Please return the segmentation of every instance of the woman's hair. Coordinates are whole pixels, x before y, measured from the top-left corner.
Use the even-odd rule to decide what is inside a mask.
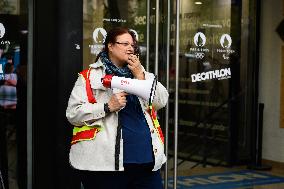
[[[100,56],[101,53],[105,51],[106,52],[108,53],[109,52],[108,45],[110,43],[115,44],[117,39],[117,36],[123,35],[123,34],[127,33],[131,35],[135,46],[134,48],[135,54],[139,54],[140,53],[139,50],[136,37],[134,32],[124,27],[115,27],[108,32],[104,42],[104,46],[102,50],[98,55],[96,59],[96,62]]]

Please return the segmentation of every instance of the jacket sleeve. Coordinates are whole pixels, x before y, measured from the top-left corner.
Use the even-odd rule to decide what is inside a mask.
[[[158,110],[166,106],[166,103],[167,105],[169,95],[167,89],[159,82],[157,82],[156,90],[155,91],[155,95],[153,100],[153,104],[152,105],[154,106],[155,110]],[[155,77],[154,74],[148,72],[144,72],[145,74],[145,79],[150,79]],[[149,103],[147,102],[145,101],[145,103]]]
[[[90,126],[101,126],[102,124],[102,120],[105,116],[104,107],[104,102],[98,102],[93,104],[88,102],[87,94],[86,93],[85,82],[82,76],[79,76],[77,80],[71,93],[66,111],[66,116],[68,120],[72,125],[79,126],[87,125]]]

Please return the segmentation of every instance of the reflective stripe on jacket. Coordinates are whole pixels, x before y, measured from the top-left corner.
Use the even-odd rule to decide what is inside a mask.
[[[72,145],[76,143],[81,141],[92,140],[94,139],[97,133],[98,131],[99,133],[99,128],[98,128],[94,126],[90,126],[84,125],[86,126],[74,126],[73,131],[73,135],[71,143]],[[85,83],[86,92],[88,99],[89,103],[93,103],[92,104],[96,103],[96,99],[94,97],[93,92],[91,87],[89,78],[90,74],[90,69],[86,69],[79,73],[79,77],[80,76],[84,79]]]

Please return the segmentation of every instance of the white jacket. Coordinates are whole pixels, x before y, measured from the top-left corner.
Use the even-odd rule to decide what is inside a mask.
[[[115,141],[117,133],[118,119],[118,115],[116,111],[105,116],[104,108],[104,104],[109,101],[113,91],[104,87],[101,83],[101,79],[105,74],[105,70],[102,62],[99,60],[95,63],[90,65],[91,69],[90,76],[90,81],[97,103],[92,104],[88,102],[85,86],[85,81],[80,75],[78,78],[70,96],[66,112],[66,116],[70,123],[77,126],[90,125],[98,125],[102,127],[101,131],[97,133],[95,139],[88,141],[82,141],[72,145],[70,151],[69,158],[71,165],[75,168],[80,170],[101,171],[115,171]],[[153,152],[155,159],[155,163],[153,171],[160,169],[162,165],[166,161],[166,157],[164,153],[164,145],[158,137],[158,134],[154,127],[153,123],[150,116],[147,111],[148,106],[148,102],[138,97],[144,114],[148,124],[152,139]],[[166,89],[162,84],[158,82],[153,103],[154,108],[158,110],[166,105],[168,98],[168,93]],[[120,171],[124,170],[123,165],[123,139],[121,138],[120,143],[119,166]],[[145,79],[154,78],[153,74],[149,73],[144,70],[145,75]]]

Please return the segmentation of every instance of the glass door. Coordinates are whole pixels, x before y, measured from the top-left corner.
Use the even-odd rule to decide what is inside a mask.
[[[220,0],[216,1],[204,0],[199,1],[193,0],[181,0],[172,2],[170,36],[169,92],[171,92],[169,104],[169,149],[168,154],[169,170],[173,172],[169,177],[168,184],[169,188],[178,188],[186,185],[191,186],[199,185],[177,179],[177,176],[188,176],[194,174],[195,168],[199,170],[200,175],[202,168],[244,164],[251,159],[251,131],[254,124],[255,85],[256,81],[254,77],[256,66],[255,53],[251,48],[255,48],[255,21],[253,7],[254,1],[228,0]]]

